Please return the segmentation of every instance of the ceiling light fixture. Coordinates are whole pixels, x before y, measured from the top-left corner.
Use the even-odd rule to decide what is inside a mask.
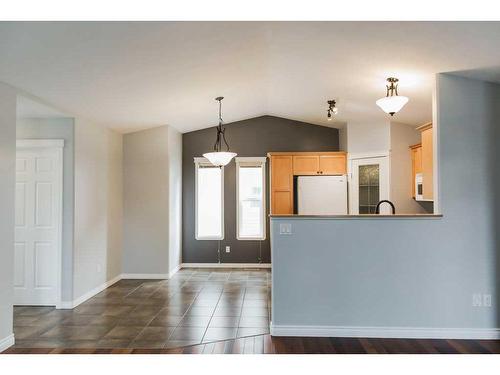
[[[327,113],[327,120],[330,121],[332,120],[332,115],[336,115],[338,113],[338,109],[336,106],[336,101],[334,100],[328,100],[327,102],[329,106]]]
[[[206,158],[214,165],[217,166],[222,167],[228,164],[237,154],[233,152],[231,152],[227,141],[225,137],[225,127],[224,127],[221,113],[222,105],[222,101],[225,97],[218,97],[214,99],[219,102],[219,123],[216,129],[217,133],[216,141],[213,148],[214,152],[205,153],[202,155]],[[221,151],[222,147],[222,142],[224,142],[227,150],[225,151]]]
[[[398,95],[398,78],[391,77],[387,78],[388,85],[386,85],[387,90],[386,97],[380,99],[376,101],[376,104],[385,112],[392,116],[401,110],[405,104],[409,101],[408,97]]]

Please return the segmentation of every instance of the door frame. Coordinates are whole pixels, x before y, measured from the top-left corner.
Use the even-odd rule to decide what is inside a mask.
[[[354,186],[353,181],[353,162],[357,160],[369,159],[376,158],[386,158],[387,176],[386,182],[387,184],[387,199],[390,200],[391,192],[390,159],[390,151],[378,151],[380,152],[362,153],[348,153],[348,161],[347,165],[348,169],[348,186],[349,199],[348,197],[349,205],[349,213],[353,215],[354,207],[353,196],[356,195],[358,196],[358,203],[359,201],[359,195]]]
[[[56,309],[62,309],[62,221],[63,199],[63,157],[64,139],[18,139],[16,142],[16,158],[17,156],[17,150],[43,149],[55,151],[56,159],[54,168],[55,167],[57,194],[59,197],[56,201],[56,210],[55,214],[56,228],[56,273],[56,296],[55,305]]]

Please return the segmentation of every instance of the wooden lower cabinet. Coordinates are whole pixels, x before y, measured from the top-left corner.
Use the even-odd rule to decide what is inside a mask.
[[[294,153],[272,152],[267,154],[270,159],[270,177],[271,183],[270,190],[271,214],[294,214],[294,176],[307,175],[344,175],[347,171],[347,154],[344,152],[300,152]]]

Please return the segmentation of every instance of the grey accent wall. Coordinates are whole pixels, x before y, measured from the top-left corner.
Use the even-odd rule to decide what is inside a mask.
[[[337,129],[324,127],[296,121],[270,116],[263,116],[242,121],[226,124],[226,135],[232,150],[242,157],[255,156],[266,156],[268,152],[289,151],[339,151],[339,135]],[[195,192],[194,157],[199,157],[212,149],[216,134],[215,127],[183,134],[183,219],[182,234],[183,250],[182,254],[184,263],[216,263],[218,259],[217,250],[219,241],[199,241],[195,239]],[[269,226],[268,222],[266,241],[237,241],[236,236],[236,167],[233,160],[224,170],[224,193],[225,239],[220,241],[221,251],[221,263],[258,263],[262,252],[262,263],[270,263]],[[266,179],[266,197],[269,197],[269,178]],[[231,246],[231,253],[225,253],[225,246]],[[269,199],[266,205],[269,213]]]
[[[14,228],[15,176],[15,162],[16,148],[15,144],[16,136],[16,92],[10,87],[0,82],[0,204],[1,208],[0,215],[0,341],[4,348],[13,343],[13,311],[14,249]]]
[[[63,160],[63,196],[62,249],[62,302],[72,301],[73,297],[73,241],[74,219],[74,120],[70,118],[54,118],[50,119],[40,118],[30,118],[28,119],[18,119],[17,124],[16,135],[17,139],[64,139]]]
[[[438,219],[380,218],[358,219],[317,220],[272,218],[273,274],[273,326],[303,326],[348,327],[352,331],[353,327],[432,328],[445,329],[443,336],[453,334],[447,329],[500,328],[499,300],[500,296],[499,254],[500,248],[500,206],[498,196],[500,189],[500,155],[497,144],[500,134],[500,85],[443,74],[437,77],[437,120],[436,135],[438,143],[439,205],[443,217]],[[492,307],[472,307],[473,293],[492,294]],[[292,223],[292,235],[279,235],[279,224],[285,222]]]

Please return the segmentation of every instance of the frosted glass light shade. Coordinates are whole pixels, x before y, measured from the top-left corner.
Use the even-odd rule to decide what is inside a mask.
[[[400,96],[394,95],[396,96],[388,96],[380,99],[376,101],[376,104],[385,112],[392,116],[396,113],[400,111],[403,107],[409,100],[406,96]]]
[[[209,160],[214,166],[224,166],[228,164],[237,154],[233,152],[209,152],[211,153],[206,153],[202,155]]]

